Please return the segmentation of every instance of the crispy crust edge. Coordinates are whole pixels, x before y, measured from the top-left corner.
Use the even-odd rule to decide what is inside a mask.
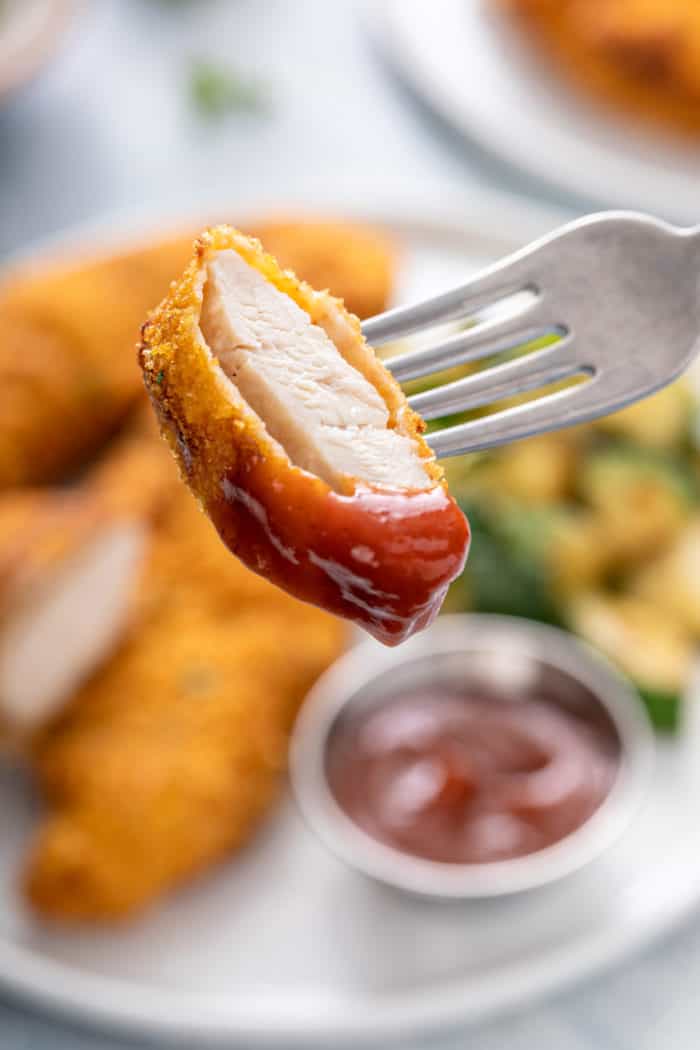
[[[195,240],[193,255],[182,276],[172,283],[168,294],[144,324],[138,354],[146,388],[158,412],[165,433],[186,478],[205,502],[209,482],[197,468],[189,446],[190,424],[202,421],[201,410],[214,407],[217,418],[227,417],[251,452],[262,447],[266,453],[279,459],[279,447],[272,442],[257,417],[243,402],[227,401],[222,374],[202,338],[199,326],[207,263],[223,250],[233,250],[311,316],[312,322],[324,328],[344,358],[372,384],[388,406],[390,425],[413,440],[432,485],[445,484],[443,472],[423,436],[425,422],[408,405],[402,389],[364,340],[359,319],[327,291],[317,291],[290,271],[282,269],[275,258],[265,251],[260,241],[226,225],[210,228]],[[204,402],[199,408],[182,384],[188,380],[205,381]],[[285,458],[281,468],[299,470]],[[216,448],[210,444],[209,455],[217,458]],[[348,479],[350,491],[355,479]],[[318,484],[328,488],[320,478]]]

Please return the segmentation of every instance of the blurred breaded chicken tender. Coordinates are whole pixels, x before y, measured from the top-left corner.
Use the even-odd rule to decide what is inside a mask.
[[[137,587],[131,627],[115,655],[75,693],[65,713],[34,736],[31,761],[50,808],[29,861],[25,882],[29,902],[41,915],[66,920],[110,920],[130,915],[154,901],[160,894],[207,868],[245,843],[279,793],[292,719],[310,684],[341,651],[345,636],[341,622],[293,600],[232,559],[180,480],[165,443],[136,435],[121,442],[88,482],[100,507],[149,519],[152,537]]]
[[[499,6],[514,12],[524,26],[553,58],[561,70],[589,94],[616,108],[660,125],[696,135],[700,132],[700,6],[696,0],[607,0],[603,3],[590,0],[492,0]]]
[[[271,219],[246,226],[245,230],[259,239],[267,251],[277,258],[282,267],[290,269],[314,288],[330,290],[331,294],[343,300],[348,310],[363,319],[382,312],[388,307],[393,289],[396,264],[396,247],[386,234],[375,228],[363,224],[308,217],[308,219]]]
[[[133,516],[110,512],[80,491],[25,490],[0,494],[0,737],[15,746],[60,709],[75,689],[115,650],[131,617],[135,588],[148,541],[145,524]]]
[[[142,389],[133,350],[140,321],[184,264],[183,241],[175,239],[98,262],[56,264],[17,274],[0,286],[0,486],[7,489],[0,497],[0,722],[22,745],[46,799],[47,813],[29,857],[24,882],[27,899],[37,914],[61,920],[112,920],[136,914],[170,889],[231,854],[250,837],[280,792],[291,723],[306,690],[343,648],[347,634],[339,621],[286,595],[232,558],[182,482],[149,408],[139,405]],[[349,224],[303,222],[266,225],[284,258],[320,284],[348,297],[359,314],[377,313],[387,305],[393,275],[393,253],[381,235]],[[69,491],[45,488],[11,492],[6,486],[42,482],[83,469],[99,450],[100,457]],[[115,537],[140,537],[131,559],[104,557]],[[84,628],[85,618],[103,628],[100,647]],[[5,674],[8,653],[14,654],[9,678]],[[122,435],[105,445],[115,428]]]
[[[0,488],[53,481],[83,463],[124,419],[130,407],[142,394],[133,352],[144,314],[166,292],[169,281],[184,264],[189,252],[190,238],[172,238],[138,249],[77,263],[58,260],[40,266],[22,266],[0,282]]]
[[[191,250],[192,234],[167,237],[113,254],[76,260],[59,257],[39,265],[23,264],[0,279],[0,488],[54,481],[82,466],[124,420],[131,406],[142,396],[142,388],[133,354],[144,315],[165,295],[170,280],[182,271]],[[379,312],[387,307],[394,281],[395,251],[385,234],[359,224],[312,219],[258,222],[256,228],[285,262],[318,287],[329,287],[362,317]]]
[[[29,902],[43,915],[65,919],[102,920],[124,917],[232,852],[249,838],[279,791],[292,721],[304,692],[338,650],[338,627],[310,610],[265,610],[244,605],[233,623],[207,610],[176,606],[132,638],[125,651],[79,694],[65,718],[36,745],[36,770],[53,808],[40,832],[25,879]]]

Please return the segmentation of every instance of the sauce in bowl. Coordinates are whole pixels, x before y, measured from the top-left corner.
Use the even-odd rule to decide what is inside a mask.
[[[613,724],[596,709],[556,704],[546,694],[522,698],[438,686],[383,699],[378,704],[345,713],[334,725],[327,742],[326,773],[331,792],[341,809],[370,836],[404,853],[444,863],[479,864],[524,856],[553,845],[582,826],[602,804],[613,786],[620,764],[620,742]]]

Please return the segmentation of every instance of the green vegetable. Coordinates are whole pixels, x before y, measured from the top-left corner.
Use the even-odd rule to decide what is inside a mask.
[[[700,640],[700,518],[696,514],[674,543],[652,562],[645,562],[638,573],[629,580],[632,591],[654,605],[660,617],[667,617],[678,622],[692,634],[696,641]]]
[[[538,350],[558,342],[562,336],[555,334],[547,334],[513,349],[494,356],[485,361],[456,366],[438,373],[433,373],[429,377],[412,380],[404,385],[406,392],[409,396],[432,389],[440,385],[456,381],[476,372],[533,351]],[[488,409],[483,408],[444,416],[428,422],[427,432],[432,433],[483,416]],[[467,330],[475,325],[471,321],[461,326],[460,330]]]
[[[655,726],[664,731],[674,731],[679,723],[683,693],[689,680],[694,660],[693,638],[677,623],[661,615],[654,604],[635,597],[607,595],[599,591],[574,598],[567,611],[568,623],[576,632],[606,655],[635,685]]]
[[[659,732],[672,733],[677,732],[680,726],[682,707],[682,696],[678,693],[666,693],[637,686],[637,690],[642,700],[653,725]]]
[[[469,520],[472,532],[471,551],[465,572],[455,585],[451,600],[452,608],[457,605],[479,611],[519,616],[554,624],[561,623],[560,612],[551,591],[544,555],[549,522],[545,515],[514,508],[499,511],[462,500],[461,505]]]
[[[563,507],[527,507],[506,499],[485,501],[461,498],[460,503],[472,527],[472,544],[466,569],[451,591],[447,607],[522,617],[570,628],[601,650],[632,680],[657,730],[673,733],[679,724],[683,691],[688,679],[693,658],[693,639],[678,623],[659,618],[657,609],[637,598],[594,592],[564,597],[554,585],[555,564],[551,562],[557,539],[575,513]]]
[[[233,112],[259,113],[267,108],[268,101],[263,85],[253,80],[242,77],[230,67],[207,60],[197,60],[192,66],[190,83],[192,99],[200,113],[209,118],[218,118]]]
[[[634,493],[670,503],[683,510],[688,509],[698,501],[698,487],[696,478],[686,462],[678,457],[620,442],[594,451],[585,459],[579,475],[579,490],[583,498],[593,506],[603,509],[620,506],[631,512],[635,509],[629,502]]]
[[[447,608],[515,615],[567,627],[604,653],[632,681],[657,731],[674,733],[679,728],[686,689],[691,676],[700,629],[700,462],[688,432],[694,402],[687,389],[678,386],[603,422],[576,428],[571,432],[448,462],[449,487],[469,517],[472,528],[471,552],[464,573],[450,591]]]

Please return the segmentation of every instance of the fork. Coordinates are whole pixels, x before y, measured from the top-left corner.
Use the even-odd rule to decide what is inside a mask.
[[[646,397],[673,381],[687,368],[700,348],[700,228],[680,229],[646,215],[624,212],[606,212],[588,216],[566,225],[485,270],[458,287],[417,304],[394,309],[366,321],[361,328],[373,347],[450,322],[473,321],[470,327],[438,340],[434,345],[388,358],[384,363],[401,383],[523,347],[527,343],[549,335],[552,344],[409,397],[410,405],[428,420],[482,407],[579,376],[582,382],[429,434],[428,441],[439,458],[480,450],[598,418]]]

